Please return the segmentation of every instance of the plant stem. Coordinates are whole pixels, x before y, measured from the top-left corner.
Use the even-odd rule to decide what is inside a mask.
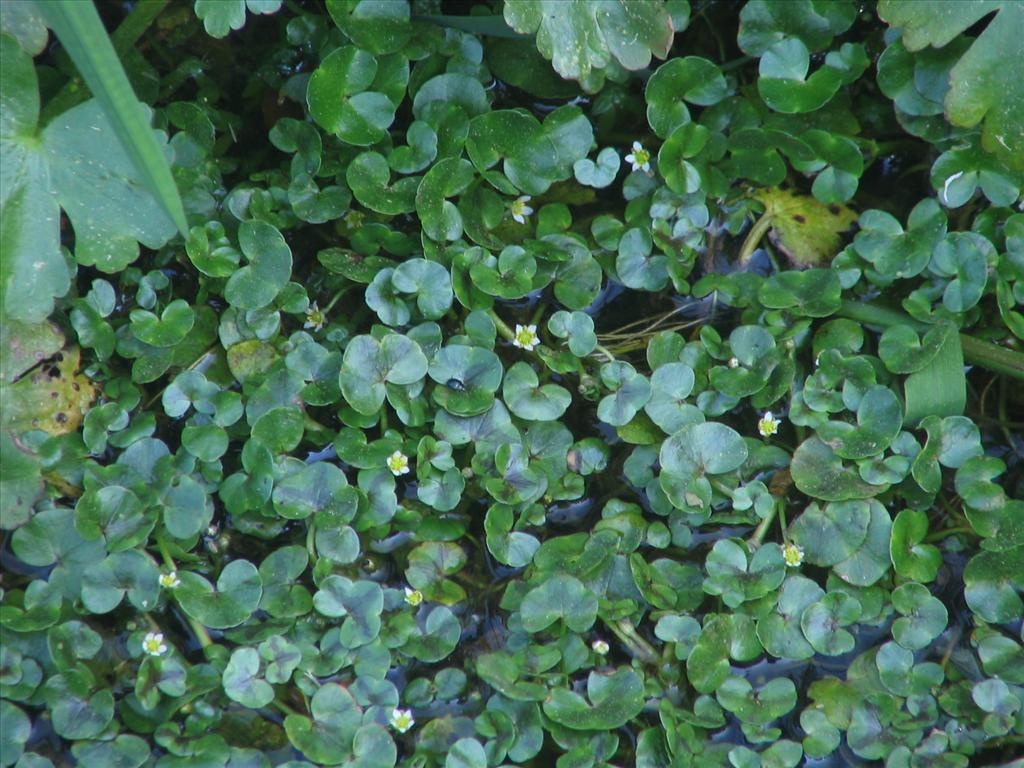
[[[352,283],[344,286],[337,291],[321,312],[325,315],[330,311],[331,311],[341,297],[356,284]]]
[[[652,646],[636,632],[632,622],[626,619],[616,621],[604,621],[605,624],[628,649],[644,663],[649,664],[659,664],[660,656]]]
[[[608,362],[615,362],[616,360],[615,355],[606,348],[599,344],[596,346],[596,350],[605,356]]]
[[[978,365],[994,372],[1024,380],[1024,353],[1019,352],[961,333],[960,338],[963,354],[966,361]],[[923,332],[932,327],[930,324],[918,321],[900,311],[868,303],[845,299],[837,314],[867,324],[885,328],[892,326],[908,326],[919,332]]]
[[[494,309],[488,309],[487,313],[494,323],[499,334],[507,340],[511,342],[515,340],[515,334],[511,327],[500,318]]]
[[[214,644],[206,628],[182,610],[193,632],[204,650]],[[167,567],[172,571],[177,571],[177,567],[168,549],[165,541],[161,538],[157,536],[157,544],[161,555]],[[173,590],[169,590],[170,593],[173,597]]]
[[[740,268],[746,266],[764,235],[770,227],[773,221],[773,217],[766,212],[755,223],[747,235],[741,247],[738,258],[737,264]]]
[[[311,518],[308,523],[307,528],[306,542],[305,542],[307,551],[310,557],[311,563],[315,565],[318,559],[315,544],[315,532],[316,534],[315,519]]]
[[[536,326],[538,325],[542,316],[547,308],[547,302],[543,301],[539,301],[529,322],[529,324]]]
[[[965,534],[976,535],[974,529],[969,526],[957,526],[932,533],[925,537],[925,542],[929,542],[940,541],[950,536],[960,534]]]
[[[760,546],[763,542],[768,530],[771,526],[783,502],[779,499],[773,505],[769,513],[759,524],[748,541],[756,546]]]

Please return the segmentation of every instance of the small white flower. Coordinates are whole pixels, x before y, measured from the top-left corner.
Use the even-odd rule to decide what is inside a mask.
[[[161,656],[168,651],[168,647],[163,641],[163,634],[150,632],[146,634],[142,642],[142,647],[144,652],[152,656]]]
[[[526,204],[531,201],[531,196],[523,195],[512,202],[510,207],[513,219],[520,224],[526,224],[526,218],[534,212],[533,208]]]
[[[317,331],[322,329],[326,321],[324,313],[320,310],[315,300],[306,311],[306,321],[303,327],[306,329],[313,329]]]
[[[536,331],[536,325],[526,325],[526,326],[517,323],[513,340],[513,345],[531,352],[534,348],[539,345],[540,341],[539,337]]]
[[[740,365],[740,361],[735,356],[728,359],[728,366],[731,368],[738,368]]]
[[[640,142],[634,141],[632,144],[632,152],[625,157],[626,162],[630,163],[633,171],[641,170],[645,173],[650,173],[650,163],[651,155],[649,151],[645,150]]]
[[[400,709],[396,708],[392,712],[389,718],[389,722],[392,727],[400,733],[405,733],[411,729],[415,723],[410,709]]]
[[[387,466],[394,476],[399,476],[409,473],[409,457],[397,450],[387,458],[386,462]]]
[[[802,564],[804,557],[804,553],[803,548],[798,545],[788,541],[783,547],[783,556],[786,565],[790,567],[797,567]]]
[[[766,411],[758,422],[758,431],[762,437],[770,437],[776,434],[782,421],[776,418],[771,411]]]
[[[160,574],[159,579],[159,583],[162,588],[173,589],[179,586],[181,582],[176,573],[176,571],[168,571],[170,572]]]
[[[423,601],[423,596],[420,591],[409,587],[405,587],[405,602],[411,606],[419,606]]]
[[[599,655],[604,656],[610,651],[610,646],[608,642],[602,639],[595,639],[591,646],[593,651]]]

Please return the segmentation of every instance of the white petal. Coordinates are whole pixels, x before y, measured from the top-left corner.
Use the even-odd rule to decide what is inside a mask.
[[[638,141],[634,141],[632,144],[632,148],[635,152],[644,150],[642,144]]]
[[[518,213],[514,214],[513,213],[513,218],[517,223],[524,224],[525,222],[525,217],[522,215]]]

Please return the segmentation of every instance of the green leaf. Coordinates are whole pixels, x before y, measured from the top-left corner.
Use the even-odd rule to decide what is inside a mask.
[[[126,595],[134,607],[142,612],[155,609],[159,590],[159,573],[154,563],[137,550],[128,550],[114,553],[86,570],[81,581],[81,591],[82,603],[91,613],[104,614],[114,610]]]
[[[927,46],[942,47],[992,12],[997,11],[950,72],[950,87],[944,101],[946,116],[955,126],[972,127],[982,123],[982,144],[985,149],[998,155],[1013,169],[1024,170],[1024,137],[1019,130],[1019,116],[1024,109],[1024,65],[1016,54],[1019,48],[1019,31],[1024,25],[1024,9],[1017,2],[998,0],[950,6],[936,0],[921,2],[907,2],[900,0],[882,0],[878,10],[880,17],[903,32],[903,41],[908,50],[917,51]]]
[[[1019,546],[1004,552],[982,552],[973,556],[964,571],[965,597],[969,608],[986,622],[999,623],[1011,622],[1020,617],[1024,611],[1024,602],[1019,594],[1024,591],[1024,547]]]
[[[518,362],[511,367],[505,375],[502,393],[503,398],[512,413],[521,418],[530,421],[553,421],[558,419],[571,404],[572,398],[567,390],[555,384],[540,385],[537,375],[528,363]]]
[[[395,106],[384,93],[369,90],[375,83],[378,72],[378,61],[372,54],[353,46],[344,46],[330,53],[310,77],[307,98],[310,114],[325,130],[336,135],[346,143],[358,146],[368,146],[382,139],[395,117]]]
[[[873,485],[862,480],[855,470],[843,464],[842,460],[828,444],[815,436],[803,441],[794,453],[790,469],[795,484],[800,491],[814,498],[829,501],[869,498],[883,491],[886,486]]]
[[[929,531],[928,519],[926,513],[916,510],[907,509],[900,511],[893,523],[892,536],[890,546],[890,556],[896,573],[903,577],[924,583],[929,583],[935,579],[942,562],[941,552],[935,546],[923,543]]]
[[[234,627],[246,621],[259,604],[262,593],[262,581],[256,567],[246,560],[235,560],[225,565],[218,578],[216,588],[202,576],[190,571],[180,573],[181,584],[174,592],[184,612],[205,626],[217,629]]]
[[[659,456],[662,468],[660,479],[661,487],[672,503],[680,509],[695,507],[702,508],[710,504],[711,486],[705,475],[723,474],[734,470],[746,461],[748,453],[747,448],[739,434],[726,425],[714,422],[686,424],[662,444]]]
[[[795,542],[804,549],[806,560],[810,563],[826,567],[830,567],[844,560],[857,551],[866,539],[871,516],[870,505],[865,501],[845,501],[830,503],[820,506],[816,503],[810,504],[800,516],[794,520],[790,528],[790,534]]]
[[[995,206],[1010,206],[1018,199],[1024,182],[1024,173],[1011,171],[996,157],[976,146],[964,148],[955,148],[943,153],[934,163],[931,170],[931,182],[943,205],[953,209],[962,206],[971,200],[979,188],[987,199]]]
[[[775,43],[786,38],[799,38],[810,50],[819,50],[828,46],[834,36],[845,32],[857,18],[857,6],[852,2],[831,2],[819,0],[790,0],[785,3],[776,3],[769,0],[751,0],[741,9],[738,39],[739,47],[749,55],[760,56]]]
[[[40,466],[36,455],[19,445],[8,431],[0,429],[0,529],[9,530],[20,527],[29,521],[34,504],[43,493],[43,485]]]
[[[897,643],[909,650],[918,650],[925,647],[946,628],[948,617],[946,609],[942,602],[931,595],[927,588],[920,584],[909,582],[898,587],[892,594],[893,607],[903,616],[894,622],[892,629],[893,636]]]
[[[785,577],[785,566],[780,548],[774,544],[765,545],[751,553],[740,543],[726,538],[716,542],[706,561],[708,576],[703,585],[704,591],[709,594],[721,596],[726,605],[735,608],[744,602],[761,598],[781,585]]]
[[[836,591],[828,594],[805,610],[801,617],[801,627],[806,638],[817,653],[833,656],[837,656],[850,652],[855,646],[854,635],[842,628],[851,625],[860,618],[862,611],[859,601],[843,592]]]
[[[427,360],[418,344],[407,337],[397,334],[388,334],[380,341],[369,335],[354,337],[345,350],[342,368],[339,375],[339,383],[345,398],[356,411],[368,415],[376,414],[386,398],[385,383],[408,385],[419,381],[427,372]]]
[[[386,54],[402,50],[414,31],[410,21],[410,9],[406,3],[384,2],[377,0],[327,0],[327,10],[338,27],[358,46],[375,54]]]
[[[0,274],[0,288],[4,317],[29,322],[40,322],[52,312],[55,298],[63,295],[70,285],[68,270],[60,251],[59,208],[51,192],[49,168],[43,151],[35,137],[39,112],[38,83],[32,59],[23,52],[11,36],[0,35],[0,100],[5,108],[0,122],[0,155],[4,168],[0,190],[0,244],[4,253]],[[30,8],[29,4],[18,4],[18,8]]]
[[[547,578],[543,583],[526,594],[520,608],[523,628],[532,633],[541,632],[560,619],[568,629],[574,632],[585,632],[592,626],[597,616],[598,604],[596,596],[574,577],[562,574],[558,574]]]
[[[292,269],[292,253],[285,239],[275,227],[267,222],[255,220],[242,222],[239,228],[239,244],[248,261],[247,265],[235,271],[229,278],[224,290],[224,297],[236,308],[249,310],[261,308],[271,303],[290,278]]]
[[[246,23],[246,9],[253,13],[262,14],[271,14],[277,12],[283,0],[195,0],[194,9],[196,14],[203,22],[206,32],[214,38],[224,38],[233,30],[240,30]]]
[[[270,703],[274,697],[274,690],[267,682],[259,678],[260,656],[254,648],[240,648],[232,652],[230,659],[222,674],[222,683],[224,691],[229,698],[248,708],[258,709]]]
[[[618,173],[620,166],[620,159],[618,154],[612,147],[606,147],[600,151],[594,161],[587,159],[577,160],[573,166],[573,172],[576,179],[579,183],[589,187],[600,189],[607,187],[613,182]]]
[[[166,215],[184,237],[189,233],[180,197],[161,147],[148,123],[143,105],[137,100],[93,3],[73,0],[54,0],[36,5],[48,24],[54,31],[104,112],[111,128],[135,170]],[[90,132],[88,144],[95,146],[104,144],[100,137]],[[110,169],[110,156],[106,156],[102,165]],[[63,188],[60,180],[55,178],[57,189]]]
[[[645,96],[647,104],[647,120],[655,134],[665,139],[677,128],[690,122],[690,114],[685,102],[702,106],[709,106],[717,103],[729,95],[730,89],[718,66],[706,59],[692,56],[673,59],[661,65],[649,79],[645,88]]]
[[[318,688],[310,700],[310,711],[312,718],[296,714],[288,714],[284,721],[284,728],[292,745],[311,760],[328,765],[337,765],[349,759],[353,752],[353,743],[362,722],[362,711],[348,690],[337,683],[328,683]],[[395,746],[391,743],[391,763],[393,766]],[[383,761],[388,750],[384,748],[380,755]]]
[[[843,80],[840,71],[830,66],[823,66],[808,77],[810,60],[809,51],[802,41],[796,38],[781,40],[769,48],[761,58],[759,69],[758,91],[767,104],[776,111],[786,113],[810,112],[821,108],[838,92]]]
[[[601,382],[613,393],[603,398],[598,405],[597,416],[604,422],[613,426],[625,426],[647,402],[651,395],[650,382],[629,364],[622,362],[605,363],[601,368]]]
[[[916,425],[929,416],[949,417],[963,414],[966,404],[966,381],[960,335],[953,330],[948,333],[929,363],[907,377],[904,383],[905,401],[905,422],[910,425]]]
[[[537,48],[563,78],[580,81],[585,90],[594,91],[601,85],[604,69],[614,62],[628,70],[639,70],[649,65],[652,55],[662,58],[667,57],[674,35],[672,20],[665,5],[650,3],[640,5],[614,0],[597,4],[584,0],[511,0],[504,5],[504,18],[516,32],[537,35]]]
[[[643,678],[636,672],[627,668],[621,668],[610,674],[591,672],[587,679],[587,698],[564,688],[554,688],[543,704],[544,714],[557,723],[573,730],[609,730],[617,728],[629,721],[641,711],[644,701]]]
[[[766,724],[790,711],[796,705],[797,693],[793,682],[787,678],[775,678],[757,690],[744,678],[731,675],[716,691],[716,698],[725,709],[736,714],[744,723]]]
[[[434,399],[449,413],[460,416],[474,416],[487,412],[494,400],[494,395],[501,383],[503,375],[500,359],[492,351],[479,347],[452,344],[439,351],[430,362],[428,374],[439,386],[434,389]]]

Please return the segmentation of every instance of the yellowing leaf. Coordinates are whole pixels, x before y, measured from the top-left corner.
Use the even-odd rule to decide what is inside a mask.
[[[55,435],[77,431],[82,422],[84,413],[95,398],[96,392],[95,388],[87,377],[78,373],[80,353],[77,346],[63,350],[58,361],[44,363],[13,384],[4,386],[2,395],[3,413],[3,427],[19,432],[39,429]]]
[[[773,188],[760,190],[755,196],[765,205],[765,214],[770,220],[770,237],[774,245],[782,251],[794,265],[801,267],[816,266],[829,263],[840,247],[842,233],[849,229],[857,218],[857,214],[848,207],[836,204],[825,205],[809,195],[802,195],[789,190]]]

